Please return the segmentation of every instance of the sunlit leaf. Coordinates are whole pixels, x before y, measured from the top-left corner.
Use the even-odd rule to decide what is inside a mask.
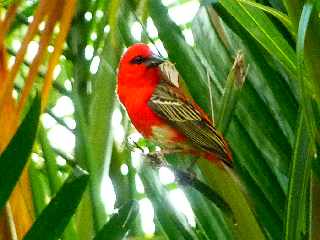
[[[299,25],[297,44],[298,74],[300,85],[300,94],[301,104],[300,117],[296,135],[296,140],[292,160],[289,185],[289,192],[287,200],[287,206],[285,228],[285,239],[288,240],[301,239],[301,236],[307,236],[309,233],[308,225],[310,216],[309,217],[310,183],[312,154],[314,146],[313,140],[315,128],[314,123],[314,116],[312,110],[312,106],[308,95],[307,95],[305,82],[307,74],[304,65],[304,47],[305,37],[308,25],[313,8],[313,4],[306,3],[303,8]]]
[[[252,35],[266,50],[280,61],[287,70],[291,76],[296,76],[297,70],[296,61],[294,51],[290,46],[285,38],[281,34],[267,16],[262,11],[258,10],[254,7],[250,6],[244,4],[239,1],[225,0],[213,0],[213,4],[214,8],[216,4],[220,4],[242,25],[248,32],[248,34]]]

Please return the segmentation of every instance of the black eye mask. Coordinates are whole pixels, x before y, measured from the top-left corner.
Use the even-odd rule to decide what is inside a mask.
[[[146,59],[144,57],[140,56],[137,56],[133,58],[130,62],[130,63],[135,64],[139,64],[143,63]]]

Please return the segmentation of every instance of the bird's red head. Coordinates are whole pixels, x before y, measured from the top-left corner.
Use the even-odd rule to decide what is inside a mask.
[[[140,87],[145,86],[149,84],[153,84],[156,78],[158,78],[159,70],[158,65],[165,61],[160,57],[154,54],[151,50],[147,44],[140,43],[136,43],[128,48],[122,57],[119,64],[118,75],[118,87],[126,86],[127,87],[131,86],[134,87]]]

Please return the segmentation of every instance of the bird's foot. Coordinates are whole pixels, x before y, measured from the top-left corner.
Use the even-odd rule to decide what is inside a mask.
[[[145,155],[149,161],[150,165],[154,168],[155,168],[159,169],[158,168],[167,166],[167,164],[164,158],[164,156],[161,152],[157,151],[156,152],[148,153]]]

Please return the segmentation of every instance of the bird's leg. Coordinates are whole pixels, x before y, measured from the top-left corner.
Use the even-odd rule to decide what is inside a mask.
[[[149,159],[152,166],[153,167],[158,168],[163,167],[167,167],[173,171],[175,176],[176,176],[178,182],[182,185],[192,185],[194,181],[196,178],[196,174],[192,168],[193,168],[197,160],[198,159],[193,159],[190,165],[187,169],[186,171],[185,171],[178,169],[170,164],[167,163],[164,158],[164,155],[167,154],[173,153],[172,149],[171,151],[162,150],[160,151],[158,151],[151,153],[147,153],[146,155],[148,159]],[[182,152],[178,150],[177,150],[176,152]]]
[[[157,151],[150,153],[145,153],[145,149],[142,148],[137,142],[133,141],[132,146],[140,150],[141,150],[142,154],[150,161],[150,165],[154,168],[159,168],[167,165],[164,159],[162,152],[158,151]]]
[[[181,149],[169,149],[171,150],[166,149],[162,149],[159,151],[155,151],[151,153],[147,153],[146,155],[150,161],[153,167],[158,167],[156,168],[164,167],[168,167],[170,166],[165,159],[164,156],[168,154],[179,153],[181,152]]]
[[[164,155],[162,151],[157,151],[155,152],[146,154],[146,156],[150,161],[151,164],[153,168],[167,167],[173,171],[179,184],[184,185],[191,186],[196,179],[196,175],[194,171],[190,168],[195,165],[196,160],[192,160],[192,166],[191,166],[185,171],[178,169],[167,163],[164,159]]]
[[[158,151],[151,153],[147,153],[146,156],[150,161],[152,167],[154,168],[158,168],[167,166],[167,164],[162,153],[159,151]]]

